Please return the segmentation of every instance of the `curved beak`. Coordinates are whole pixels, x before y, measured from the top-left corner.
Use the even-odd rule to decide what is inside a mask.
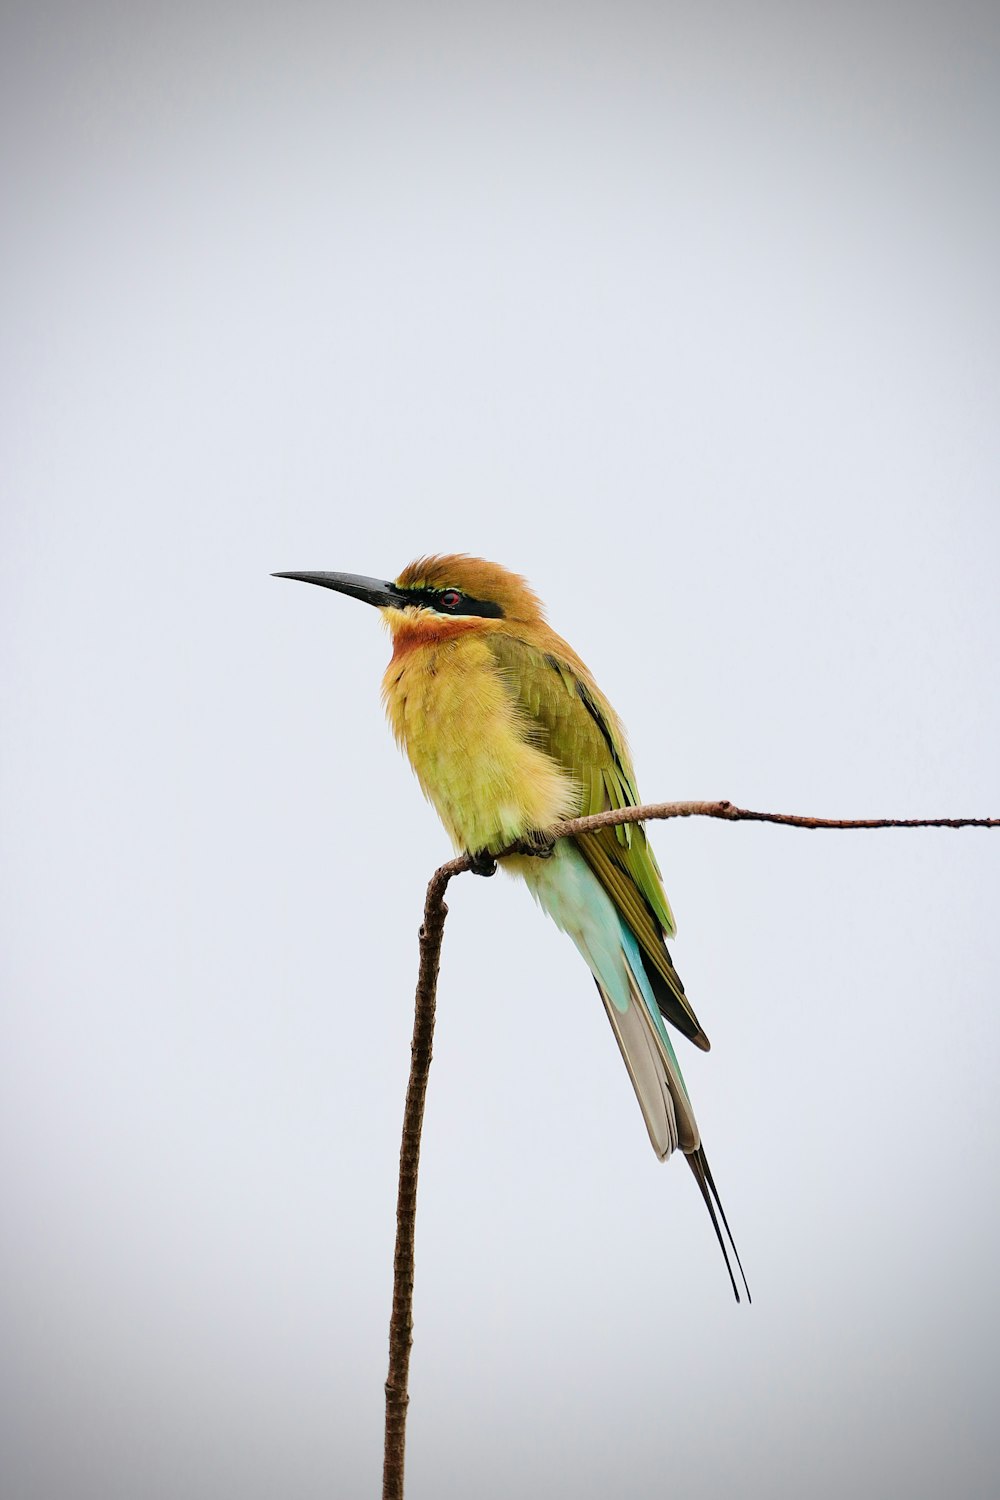
[[[332,572],[294,572],[277,572],[270,576],[301,581],[329,588],[380,608],[399,602],[405,598],[393,583],[358,575]]]

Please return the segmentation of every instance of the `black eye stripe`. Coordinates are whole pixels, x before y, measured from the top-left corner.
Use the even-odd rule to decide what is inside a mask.
[[[454,588],[400,588],[396,591],[408,602],[451,616],[474,616],[490,618],[504,618],[503,608],[493,601],[476,599]],[[442,601],[449,600],[447,604]]]

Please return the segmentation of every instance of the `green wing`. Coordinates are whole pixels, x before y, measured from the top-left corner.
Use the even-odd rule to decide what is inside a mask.
[[[486,639],[515,699],[533,724],[539,745],[568,771],[582,788],[581,816],[639,804],[634,775],[618,720],[602,695],[565,659],[497,632]],[[684,993],[663,939],[676,931],[673,917],[663,888],[660,871],[641,824],[602,829],[573,840],[635,936],[642,951],[649,980],[663,1016],[705,1051],[709,1043]]]

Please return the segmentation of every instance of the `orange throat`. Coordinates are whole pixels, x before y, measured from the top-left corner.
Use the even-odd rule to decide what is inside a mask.
[[[436,646],[470,633],[478,633],[484,623],[480,620],[462,619],[416,620],[397,611],[386,611],[395,617],[388,621],[393,643],[392,662],[398,662],[416,649],[431,646]]]

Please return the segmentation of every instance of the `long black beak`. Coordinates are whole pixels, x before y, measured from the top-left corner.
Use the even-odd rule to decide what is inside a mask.
[[[358,575],[332,572],[279,572],[271,576],[307,582],[329,588],[381,608],[393,604],[401,605],[406,597],[392,583]]]

